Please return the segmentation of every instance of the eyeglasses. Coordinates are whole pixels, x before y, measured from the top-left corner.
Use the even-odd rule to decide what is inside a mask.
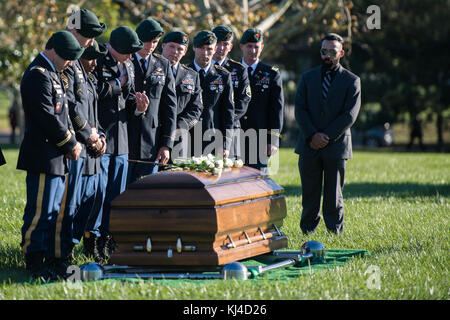
[[[321,49],[320,51],[321,55],[326,56],[328,53],[331,56],[336,56],[338,53],[339,52],[333,49]]]

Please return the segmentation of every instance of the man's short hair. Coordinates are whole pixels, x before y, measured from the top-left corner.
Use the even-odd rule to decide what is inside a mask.
[[[335,40],[342,44],[344,43],[344,42],[343,38],[339,35],[335,33],[328,33],[330,34],[326,34],[322,41],[328,40],[329,41],[333,41]]]

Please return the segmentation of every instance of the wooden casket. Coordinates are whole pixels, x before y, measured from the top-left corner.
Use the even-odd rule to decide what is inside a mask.
[[[287,247],[287,238],[280,231],[286,212],[286,203],[283,188],[260,171],[249,167],[224,169],[220,177],[207,173],[191,171],[165,171],[150,175],[131,184],[126,191],[113,200],[110,218],[110,230],[118,247],[111,256],[109,263],[114,264],[134,266],[218,266],[267,253],[279,249]]]

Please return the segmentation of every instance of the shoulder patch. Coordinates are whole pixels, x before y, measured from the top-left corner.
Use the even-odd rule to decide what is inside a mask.
[[[234,60],[230,58],[229,59],[230,61],[235,64],[242,66],[244,68],[246,67],[240,62]]]
[[[275,66],[272,66],[272,70],[275,71],[279,71],[279,68]]]
[[[227,69],[221,66],[217,65],[215,65],[216,69],[223,71],[223,72],[230,73]]]
[[[45,71],[46,69],[42,67],[38,66],[33,66],[30,70],[30,71],[33,70],[38,70],[43,73],[45,73]]]

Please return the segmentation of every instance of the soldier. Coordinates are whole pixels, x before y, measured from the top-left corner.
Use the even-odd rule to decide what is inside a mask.
[[[63,261],[55,256],[55,251],[59,248],[56,235],[57,222],[63,218],[65,199],[67,195],[67,178],[68,168],[67,159],[75,160],[79,158],[82,148],[71,132],[71,125],[68,114],[68,103],[63,83],[59,75],[76,60],[80,57],[84,50],[73,35],[67,31],[60,31],[53,34],[47,43],[44,51],[39,54],[28,67],[23,76],[21,84],[21,93],[25,118],[25,135],[20,147],[17,168],[27,171],[26,183],[27,195],[27,202],[23,216],[22,237],[21,247],[25,255],[26,267],[33,277],[45,280],[51,280],[59,276],[64,276],[66,271]]]
[[[171,155],[175,158],[179,156],[185,158],[188,153],[186,149],[188,141],[186,141],[188,132],[198,121],[203,110],[202,97],[202,90],[200,84],[200,79],[198,73],[194,70],[179,62],[187,52],[189,41],[188,35],[180,31],[171,31],[162,39],[162,55],[169,60],[174,75],[177,99],[177,128],[181,134],[181,140],[180,145],[175,156],[173,151]]]
[[[144,44],[143,48],[134,54],[131,59],[134,65],[135,73],[135,86],[137,91],[147,92],[149,99],[150,109],[143,113],[138,111],[130,116],[128,131],[129,157],[130,159],[127,182],[131,183],[142,177],[158,171],[158,165],[149,162],[158,162],[163,165],[168,163],[175,138],[177,102],[173,74],[168,60],[158,54],[154,53],[160,39],[164,32],[159,23],[151,18],[141,22],[136,29],[136,33]]]
[[[73,234],[73,220],[77,210],[80,206],[82,193],[80,192],[81,188],[82,178],[83,171],[91,175],[98,173],[99,167],[99,163],[95,164],[95,159],[87,156],[87,149],[91,152],[98,153],[102,145],[99,139],[98,128],[94,118],[89,116],[92,112],[93,104],[88,101],[90,86],[87,79],[87,74],[81,62],[82,61],[73,61],[72,66],[68,67],[61,76],[65,87],[69,105],[69,113],[72,124],[74,128],[77,140],[82,144],[83,148],[80,158],[76,161],[69,160],[69,187],[66,200],[66,207],[64,217],[58,229],[61,233],[56,236],[60,238],[61,248],[57,250],[57,255],[66,260],[71,259],[70,255],[74,246],[72,232]],[[87,9],[81,9],[72,14],[68,20],[67,30],[73,34],[82,47],[86,48],[92,46],[94,39],[104,33],[106,29],[106,25],[99,22],[95,14]]]
[[[195,156],[206,153],[211,153],[214,149],[216,156],[222,156],[225,158],[229,157],[232,139],[232,131],[234,123],[234,113],[233,92],[231,78],[231,74],[224,68],[220,66],[211,64],[212,58],[216,50],[217,38],[213,32],[206,30],[198,32],[194,39],[194,50],[195,56],[194,61],[188,66],[199,72],[202,91],[202,99],[204,108],[199,122],[191,131],[193,150]],[[223,140],[219,141],[214,141],[214,147],[211,149],[208,145],[208,139],[211,139],[210,135],[218,137],[217,133],[221,134]],[[197,149],[201,146],[201,150]]]
[[[245,131],[251,129],[256,130],[258,141],[256,142],[245,144],[245,164],[263,171],[267,170],[268,159],[278,151],[280,134],[282,129],[283,119],[284,100],[281,76],[278,68],[273,66],[268,65],[260,61],[260,55],[264,47],[263,38],[261,31],[257,29],[252,28],[246,30],[243,34],[240,41],[240,47],[243,53],[242,63],[248,70],[250,81],[252,96],[247,112],[242,118],[241,124],[246,136],[251,135],[253,131]],[[260,146],[268,146],[263,148]]]
[[[251,97],[251,92],[247,69],[240,63],[235,61],[228,57],[229,52],[232,50],[234,36],[230,27],[221,25],[214,28],[213,31],[218,38],[217,49],[213,57],[213,64],[217,64],[225,68],[231,73],[234,95],[234,104],[235,108],[234,123],[234,130],[232,147],[231,152],[231,156],[240,157],[240,120],[247,110]]]
[[[101,170],[99,188],[100,198],[96,203],[95,213],[103,218],[100,227],[101,235],[97,242],[99,253],[103,258],[107,258],[113,244],[112,237],[109,232],[109,217],[111,201],[125,190],[128,170],[128,134],[127,125],[129,117],[134,114],[136,110],[143,112],[147,109],[149,101],[145,93],[136,92],[134,85],[134,69],[130,59],[132,54],[142,49],[143,45],[134,30],[126,26],[120,26],[112,31],[107,45],[108,53],[103,57],[97,60],[97,66],[95,70],[95,75],[98,80],[97,91],[99,95],[98,110],[98,116],[100,124],[105,131],[106,139],[106,152],[101,158]]]
[[[73,244],[79,244],[82,237],[83,239],[83,253],[87,256],[95,257],[98,261],[98,254],[95,242],[100,235],[99,227],[101,220],[96,214],[91,214],[98,192],[98,188],[100,172],[100,157],[106,152],[106,140],[98,121],[98,111],[97,107],[98,101],[98,95],[96,91],[97,81],[93,73],[97,65],[97,59],[106,56],[107,50],[105,46],[94,41],[93,45],[85,49],[84,53],[79,60],[85,70],[87,77],[85,78],[87,90],[84,94],[85,99],[88,106],[88,120],[92,127],[96,129],[100,137],[97,143],[99,148],[90,150],[86,154],[86,159],[84,164],[79,193],[80,203],[75,214],[73,224]]]

